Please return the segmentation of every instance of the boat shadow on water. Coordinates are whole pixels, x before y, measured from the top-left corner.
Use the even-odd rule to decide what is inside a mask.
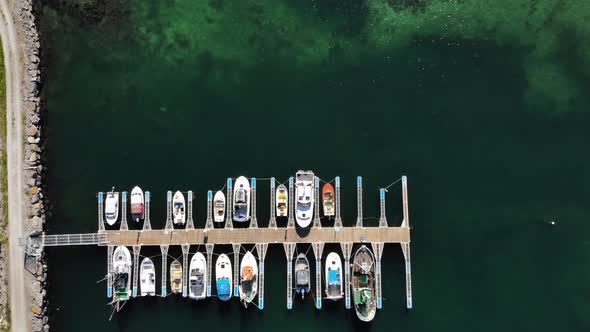
[[[304,228],[300,227],[299,225],[295,224],[295,228],[296,232],[299,237],[303,238],[307,237],[307,236],[310,232],[312,227],[311,226]]]

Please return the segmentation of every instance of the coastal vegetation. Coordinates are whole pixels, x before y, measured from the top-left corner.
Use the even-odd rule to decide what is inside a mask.
[[[7,192],[7,158],[5,145],[6,139],[6,92],[5,69],[3,58],[3,50],[0,46],[0,152],[0,214],[1,218],[0,225],[0,252],[6,257],[8,241],[7,231],[8,221]],[[5,304],[0,303],[0,331],[10,331],[10,309],[7,300]],[[5,265],[0,267],[4,270],[0,275],[0,282],[5,284],[6,280],[4,274],[6,263],[4,259],[0,264]],[[4,290],[6,285],[2,285]]]

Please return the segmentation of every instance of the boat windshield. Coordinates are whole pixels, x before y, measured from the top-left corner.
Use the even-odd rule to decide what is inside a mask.
[[[236,203],[245,203],[246,199],[246,194],[244,189],[239,189],[236,191],[236,195],[235,199]]]

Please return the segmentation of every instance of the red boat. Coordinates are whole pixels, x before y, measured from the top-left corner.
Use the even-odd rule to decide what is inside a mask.
[[[322,199],[324,216],[325,216],[329,217],[334,216],[334,197],[335,199],[334,191],[334,187],[330,184],[328,183],[323,186],[322,191]]]

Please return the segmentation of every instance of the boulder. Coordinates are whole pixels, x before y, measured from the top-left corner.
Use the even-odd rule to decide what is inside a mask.
[[[27,143],[31,144],[35,144],[36,143],[35,140],[36,138],[32,136],[28,136],[27,139]]]
[[[39,188],[35,186],[33,186],[32,188],[31,186],[30,193],[32,195],[34,195],[39,193]]]
[[[32,312],[36,315],[40,315],[42,311],[41,307],[34,305],[32,307]]]
[[[38,132],[38,128],[34,125],[30,125],[32,126],[27,127],[25,131],[26,135],[29,136],[35,136]]]

